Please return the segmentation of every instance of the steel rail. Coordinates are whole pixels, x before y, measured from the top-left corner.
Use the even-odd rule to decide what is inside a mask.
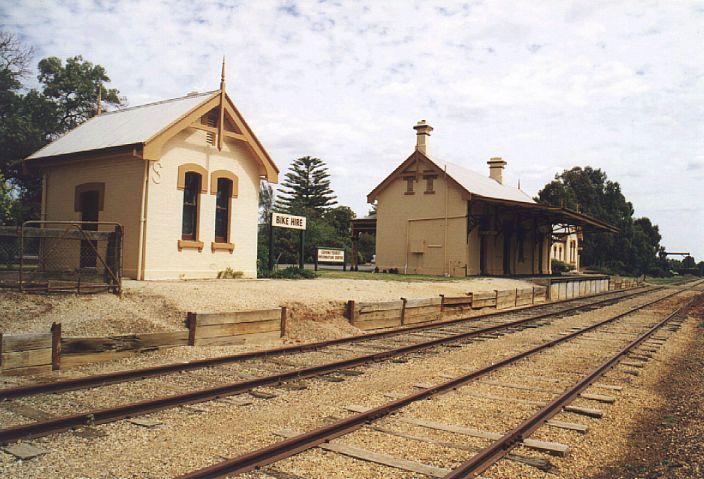
[[[246,392],[258,387],[273,385],[292,380],[314,377],[332,372],[382,360],[441,345],[520,325],[554,315],[562,314],[566,311],[562,310],[557,312],[546,313],[497,325],[490,326],[410,345],[310,367],[295,369],[280,373],[214,387],[196,390],[174,395],[130,403],[108,408],[97,409],[0,429],[0,445],[25,439],[45,436],[88,424],[102,424],[166,409],[210,400]],[[676,291],[664,297],[652,300],[641,307],[656,303],[680,292]]]
[[[358,429],[369,422],[383,417],[414,402],[426,399],[436,394],[454,389],[474,381],[499,369],[601,327],[640,310],[681,293],[677,291],[661,298],[648,302],[564,336],[544,343],[480,369],[476,370],[443,383],[393,401],[361,413],[355,414],[291,438],[283,440],[237,457],[223,461],[205,468],[180,475],[175,479],[211,479],[224,477],[230,475],[244,473],[281,460]]]
[[[602,295],[612,295],[611,297],[591,303],[563,309],[562,314],[585,308],[664,289],[662,286],[653,288],[638,288],[621,296],[613,295],[614,291],[564,300],[552,303],[546,303],[517,308],[506,311],[497,311],[481,315],[453,319],[439,323],[415,325],[351,337],[340,338],[313,343],[240,353],[197,360],[115,372],[43,383],[0,389],[0,401],[39,394],[59,392],[96,387],[124,382],[140,380],[172,373],[193,370],[271,356],[313,351],[332,346],[366,341],[418,331],[439,328],[459,323],[474,321],[501,315],[508,315],[532,309],[601,296]]]
[[[583,391],[604,374],[619,363],[628,353],[648,339],[653,334],[670,321],[688,309],[694,301],[690,300],[687,304],[677,309],[634,340],[579,381],[518,426],[504,435],[489,446],[481,450],[469,460],[445,475],[443,479],[475,478],[508,454],[514,448],[520,444],[552,417],[561,412],[562,408],[574,400]]]

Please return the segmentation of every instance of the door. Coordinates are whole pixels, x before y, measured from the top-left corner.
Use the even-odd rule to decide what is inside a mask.
[[[79,201],[81,216],[81,221],[98,221],[99,213],[99,191],[86,191],[80,193]],[[80,268],[96,268],[97,264],[97,240],[82,240],[80,248]],[[83,224],[82,229],[88,231],[97,231],[97,224]]]

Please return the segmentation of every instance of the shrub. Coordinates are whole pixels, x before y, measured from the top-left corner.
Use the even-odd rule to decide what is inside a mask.
[[[228,267],[223,271],[218,272],[217,278],[220,279],[237,279],[242,277],[244,272],[240,271],[235,271],[230,267]]]
[[[560,274],[568,272],[573,269],[572,266],[566,263],[556,259],[552,259],[551,263],[552,273],[555,274]]]
[[[290,266],[282,270],[266,271],[261,271],[260,277],[264,278],[283,279],[313,279],[317,277],[317,274],[313,271],[303,269],[294,266]]]

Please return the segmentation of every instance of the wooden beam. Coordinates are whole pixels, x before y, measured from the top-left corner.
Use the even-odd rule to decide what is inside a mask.
[[[394,468],[438,478],[442,478],[451,472],[451,470],[437,467],[421,463],[371,451],[354,446],[344,444],[338,440],[333,440],[329,442],[320,444],[317,446],[324,450],[334,452],[358,459],[383,465]],[[301,433],[289,430],[274,431],[275,435],[287,438],[295,437]]]

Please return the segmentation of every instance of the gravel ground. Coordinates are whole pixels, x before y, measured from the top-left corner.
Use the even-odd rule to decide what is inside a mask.
[[[271,432],[284,428],[305,431],[325,423],[329,416],[341,416],[347,413],[340,406],[348,404],[360,404],[371,407],[387,402],[386,392],[409,393],[415,383],[433,383],[443,381],[439,374],[455,374],[488,364],[517,350],[524,349],[568,329],[598,320],[606,314],[621,312],[636,303],[645,302],[643,297],[605,308],[567,317],[541,328],[529,329],[494,340],[473,343],[461,348],[448,348],[441,354],[412,355],[406,363],[385,362],[359,368],[367,373],[336,384],[318,379],[305,381],[308,389],[300,391],[287,391],[270,388],[279,396],[269,400],[254,399],[250,406],[238,406],[226,401],[212,401],[198,406],[202,412],[182,408],[163,411],[146,417],[163,422],[163,427],[145,428],[122,421],[96,427],[107,437],[88,439],[69,433],[38,439],[32,443],[48,450],[47,454],[24,463],[17,462],[9,454],[0,453],[0,475],[16,478],[71,477],[109,478],[116,477],[170,477],[178,473],[204,466],[270,443],[274,440]],[[281,463],[281,468],[290,472],[308,470],[304,477],[418,477],[381,466],[355,461],[335,454],[313,451]],[[437,466],[449,467],[466,457],[466,452],[448,452],[429,454],[426,444],[406,441],[399,451],[403,457],[418,457]],[[454,395],[448,394],[408,407],[409,414],[425,406],[429,413]],[[424,435],[459,441],[448,434],[424,430]],[[467,415],[469,404],[448,409],[450,413]],[[485,441],[461,437],[459,442],[481,446]],[[129,387],[144,390],[142,383],[133,383]],[[394,417],[379,423],[394,425]],[[536,473],[534,469],[525,468],[527,474]],[[456,419],[447,415],[445,422]]]
[[[366,301],[392,301],[401,297],[412,298],[436,297],[440,294],[462,295],[468,292],[531,287],[532,283],[517,280],[498,278],[476,278],[453,281],[394,281],[338,279],[290,280],[211,280],[177,281],[125,281],[123,299],[107,293],[84,295],[65,294],[31,295],[0,289],[0,331],[6,334],[34,332],[48,332],[52,322],[61,322],[63,335],[102,335],[162,331],[182,329],[186,311],[220,312],[288,306],[291,312],[293,332],[305,339],[314,334],[319,339],[345,333],[341,307],[347,300]],[[318,324],[306,321],[303,328],[298,320],[312,320]]]

